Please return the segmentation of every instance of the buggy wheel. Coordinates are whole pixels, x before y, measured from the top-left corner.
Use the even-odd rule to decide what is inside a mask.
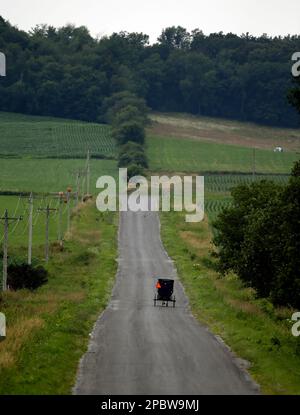
[[[174,295],[173,302],[173,307],[175,307],[176,299]]]
[[[168,307],[168,299],[166,302],[166,307]]]

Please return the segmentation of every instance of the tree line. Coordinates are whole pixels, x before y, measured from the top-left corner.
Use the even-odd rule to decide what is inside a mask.
[[[127,173],[128,179],[134,176],[143,174],[145,168],[148,168],[148,162],[144,147],[145,133],[145,126],[149,123],[148,116],[148,109],[144,99],[128,91],[123,91],[115,94],[104,100],[103,107],[105,114],[104,120],[112,125],[112,134],[119,147],[118,162],[118,167],[123,168],[127,167]]]
[[[272,125],[289,126],[298,126],[299,117],[296,112],[288,103],[287,94],[292,85],[291,66],[291,55],[300,48],[300,36],[270,37],[266,35],[255,37],[247,33],[243,35],[216,33],[205,35],[199,28],[190,32],[180,26],[165,28],[155,44],[149,44],[149,38],[146,34],[121,32],[99,38],[93,38],[86,27],[69,25],[59,28],[46,25],[38,25],[27,33],[15,27],[0,17],[0,49],[7,56],[7,76],[0,81],[0,110],[102,122],[106,117],[105,100],[115,94],[127,91],[143,99],[149,108],[158,111],[174,111],[251,121]]]

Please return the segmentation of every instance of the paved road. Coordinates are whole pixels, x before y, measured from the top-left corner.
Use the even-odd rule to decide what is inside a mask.
[[[176,270],[165,252],[160,239],[159,222],[157,213],[127,212],[121,214],[119,237],[119,268],[116,283],[109,306],[96,323],[88,351],[81,360],[77,382],[73,392],[77,394],[248,394],[257,393],[255,386],[244,371],[240,369],[231,353],[211,334],[193,318],[189,311],[188,302],[181,285],[176,276]],[[174,277],[177,302],[176,308],[154,307],[153,300],[155,280],[158,275]]]

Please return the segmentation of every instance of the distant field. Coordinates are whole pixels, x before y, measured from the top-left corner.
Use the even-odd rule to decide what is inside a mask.
[[[108,126],[55,118],[31,116],[1,112],[0,117],[0,192],[11,191],[18,193],[27,192],[45,193],[63,191],[70,185],[75,191],[76,184],[75,171],[85,168],[85,160],[79,158],[84,156],[88,148],[96,155],[111,157],[115,155],[115,144],[110,135],[110,130]],[[161,136],[154,134],[148,134],[146,145],[151,171],[170,172],[205,173],[206,210],[210,219],[214,218],[224,205],[230,203],[230,189],[240,183],[250,183],[253,179],[252,173],[253,165],[253,149],[246,146],[225,144],[216,141],[173,136]],[[173,116],[161,114],[155,115],[156,126],[168,125],[182,133],[182,127],[189,136],[188,124],[202,134],[204,129],[228,135],[231,131],[241,137],[240,144],[246,136],[257,136],[260,141],[266,135],[265,141],[271,140],[271,133],[297,137],[298,130],[279,130],[247,124],[181,115]],[[257,149],[255,155],[256,180],[263,178],[269,178],[281,183],[286,182],[292,163],[300,156],[294,152],[275,153],[271,150]],[[95,194],[97,190],[95,186],[97,178],[102,175],[117,175],[117,162],[113,160],[99,160],[91,159],[91,192]],[[2,197],[0,199],[0,213],[7,207],[10,213],[14,211],[19,197]],[[19,230],[25,225],[19,223]],[[267,176],[258,173],[269,174]]]
[[[26,192],[38,193],[40,197],[34,202],[34,219],[33,246],[44,244],[45,232],[45,215],[37,211],[38,207],[46,207],[49,202],[50,207],[58,208],[58,200],[54,197],[46,197],[40,198],[43,194],[54,192],[65,191],[69,186],[76,192],[76,170],[84,169],[86,164],[85,160],[71,157],[86,157],[86,149],[90,149],[93,154],[97,155],[114,156],[115,146],[107,126],[43,117],[32,117],[20,114],[0,113],[0,192],[13,192],[17,193]],[[10,196],[0,195],[0,215],[2,217],[6,208],[11,216],[23,216],[24,220],[10,224],[9,229],[9,242],[11,246],[26,246],[28,235],[28,207],[27,198],[22,198],[18,196]],[[118,163],[114,160],[98,159],[91,159],[91,176],[90,189],[91,193],[96,194],[96,181],[99,176],[104,175],[116,176]],[[57,241],[59,220],[58,210],[50,216],[50,241]],[[65,233],[67,217],[66,205],[63,205],[63,230]],[[80,193],[86,192],[86,181],[80,180]],[[0,244],[3,237],[3,226],[0,225]],[[70,157],[60,159],[55,157]]]
[[[114,140],[112,139],[109,126],[105,125],[52,118],[27,116],[20,114],[0,113],[0,156],[22,156],[41,157],[45,158],[50,157],[84,157],[88,149],[95,156],[103,156],[109,158],[115,157],[116,148]]]
[[[232,202],[230,191],[236,186],[240,184],[249,184],[253,182],[253,180],[271,180],[279,184],[286,184],[288,181],[289,175],[275,175],[269,174],[263,175],[237,174],[212,174],[204,176],[205,184],[205,212],[208,217],[210,223],[215,220],[224,207],[229,207]],[[212,230],[214,234],[214,229],[212,229]]]
[[[69,185],[75,190],[76,179],[74,174],[77,169],[81,169],[85,167],[85,161],[76,159],[59,160],[55,159],[29,159],[0,159],[0,191],[11,191],[20,192],[24,191],[43,192],[41,193],[64,191]],[[91,160],[91,192],[96,193],[95,183],[98,177],[102,175],[110,175],[115,176],[117,172],[117,163],[113,160]]]
[[[234,187],[240,184],[249,184],[253,182],[253,180],[271,180],[279,184],[286,184],[288,180],[289,176],[288,174],[267,174],[263,175],[257,174],[254,176],[251,174],[209,174],[205,176],[205,188],[207,192],[228,192]]]
[[[269,127],[247,122],[242,122],[224,119],[199,116],[181,113],[153,113],[150,116],[153,124],[148,128],[149,135],[155,135],[171,137],[190,138],[199,141],[209,141],[224,144],[230,144],[253,148],[254,147],[271,150],[277,146],[282,146],[285,150],[292,151],[300,151],[300,128],[296,129]],[[300,118],[299,120],[299,128],[300,126]]]
[[[150,164],[150,170],[155,171],[184,172],[239,172],[248,173],[252,172],[253,166],[253,148],[189,139],[183,139],[152,135],[148,135],[147,140],[147,152]],[[300,156],[295,152],[290,152],[276,153],[271,150],[256,149],[255,154],[255,166],[256,172],[263,173],[289,173],[293,163]]]

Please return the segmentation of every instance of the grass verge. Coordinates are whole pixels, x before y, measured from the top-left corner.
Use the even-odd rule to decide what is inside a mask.
[[[48,266],[49,274],[49,283],[32,293],[26,290],[4,293],[0,300],[0,310],[5,313],[7,320],[7,339],[0,344],[0,394],[69,394],[74,384],[79,360],[86,350],[90,333],[94,323],[108,301],[117,267],[116,261],[117,249],[117,216],[111,212],[99,213],[92,202],[79,207],[74,213],[71,231],[66,240],[62,253],[54,243],[52,247],[52,258]]]
[[[183,214],[178,212],[161,213],[162,235],[163,243],[169,254],[175,262],[180,277],[190,301],[191,308],[196,318],[209,327],[212,332],[221,336],[237,355],[249,361],[250,365],[249,371],[253,378],[260,384],[263,393],[274,394],[300,394],[300,338],[293,337],[291,333],[292,322],[290,321],[292,310],[284,308],[275,308],[265,299],[256,299],[254,291],[244,287],[239,279],[234,274],[223,278],[215,271],[214,259],[210,256],[211,244],[211,230],[207,220],[193,224],[185,222]]]

